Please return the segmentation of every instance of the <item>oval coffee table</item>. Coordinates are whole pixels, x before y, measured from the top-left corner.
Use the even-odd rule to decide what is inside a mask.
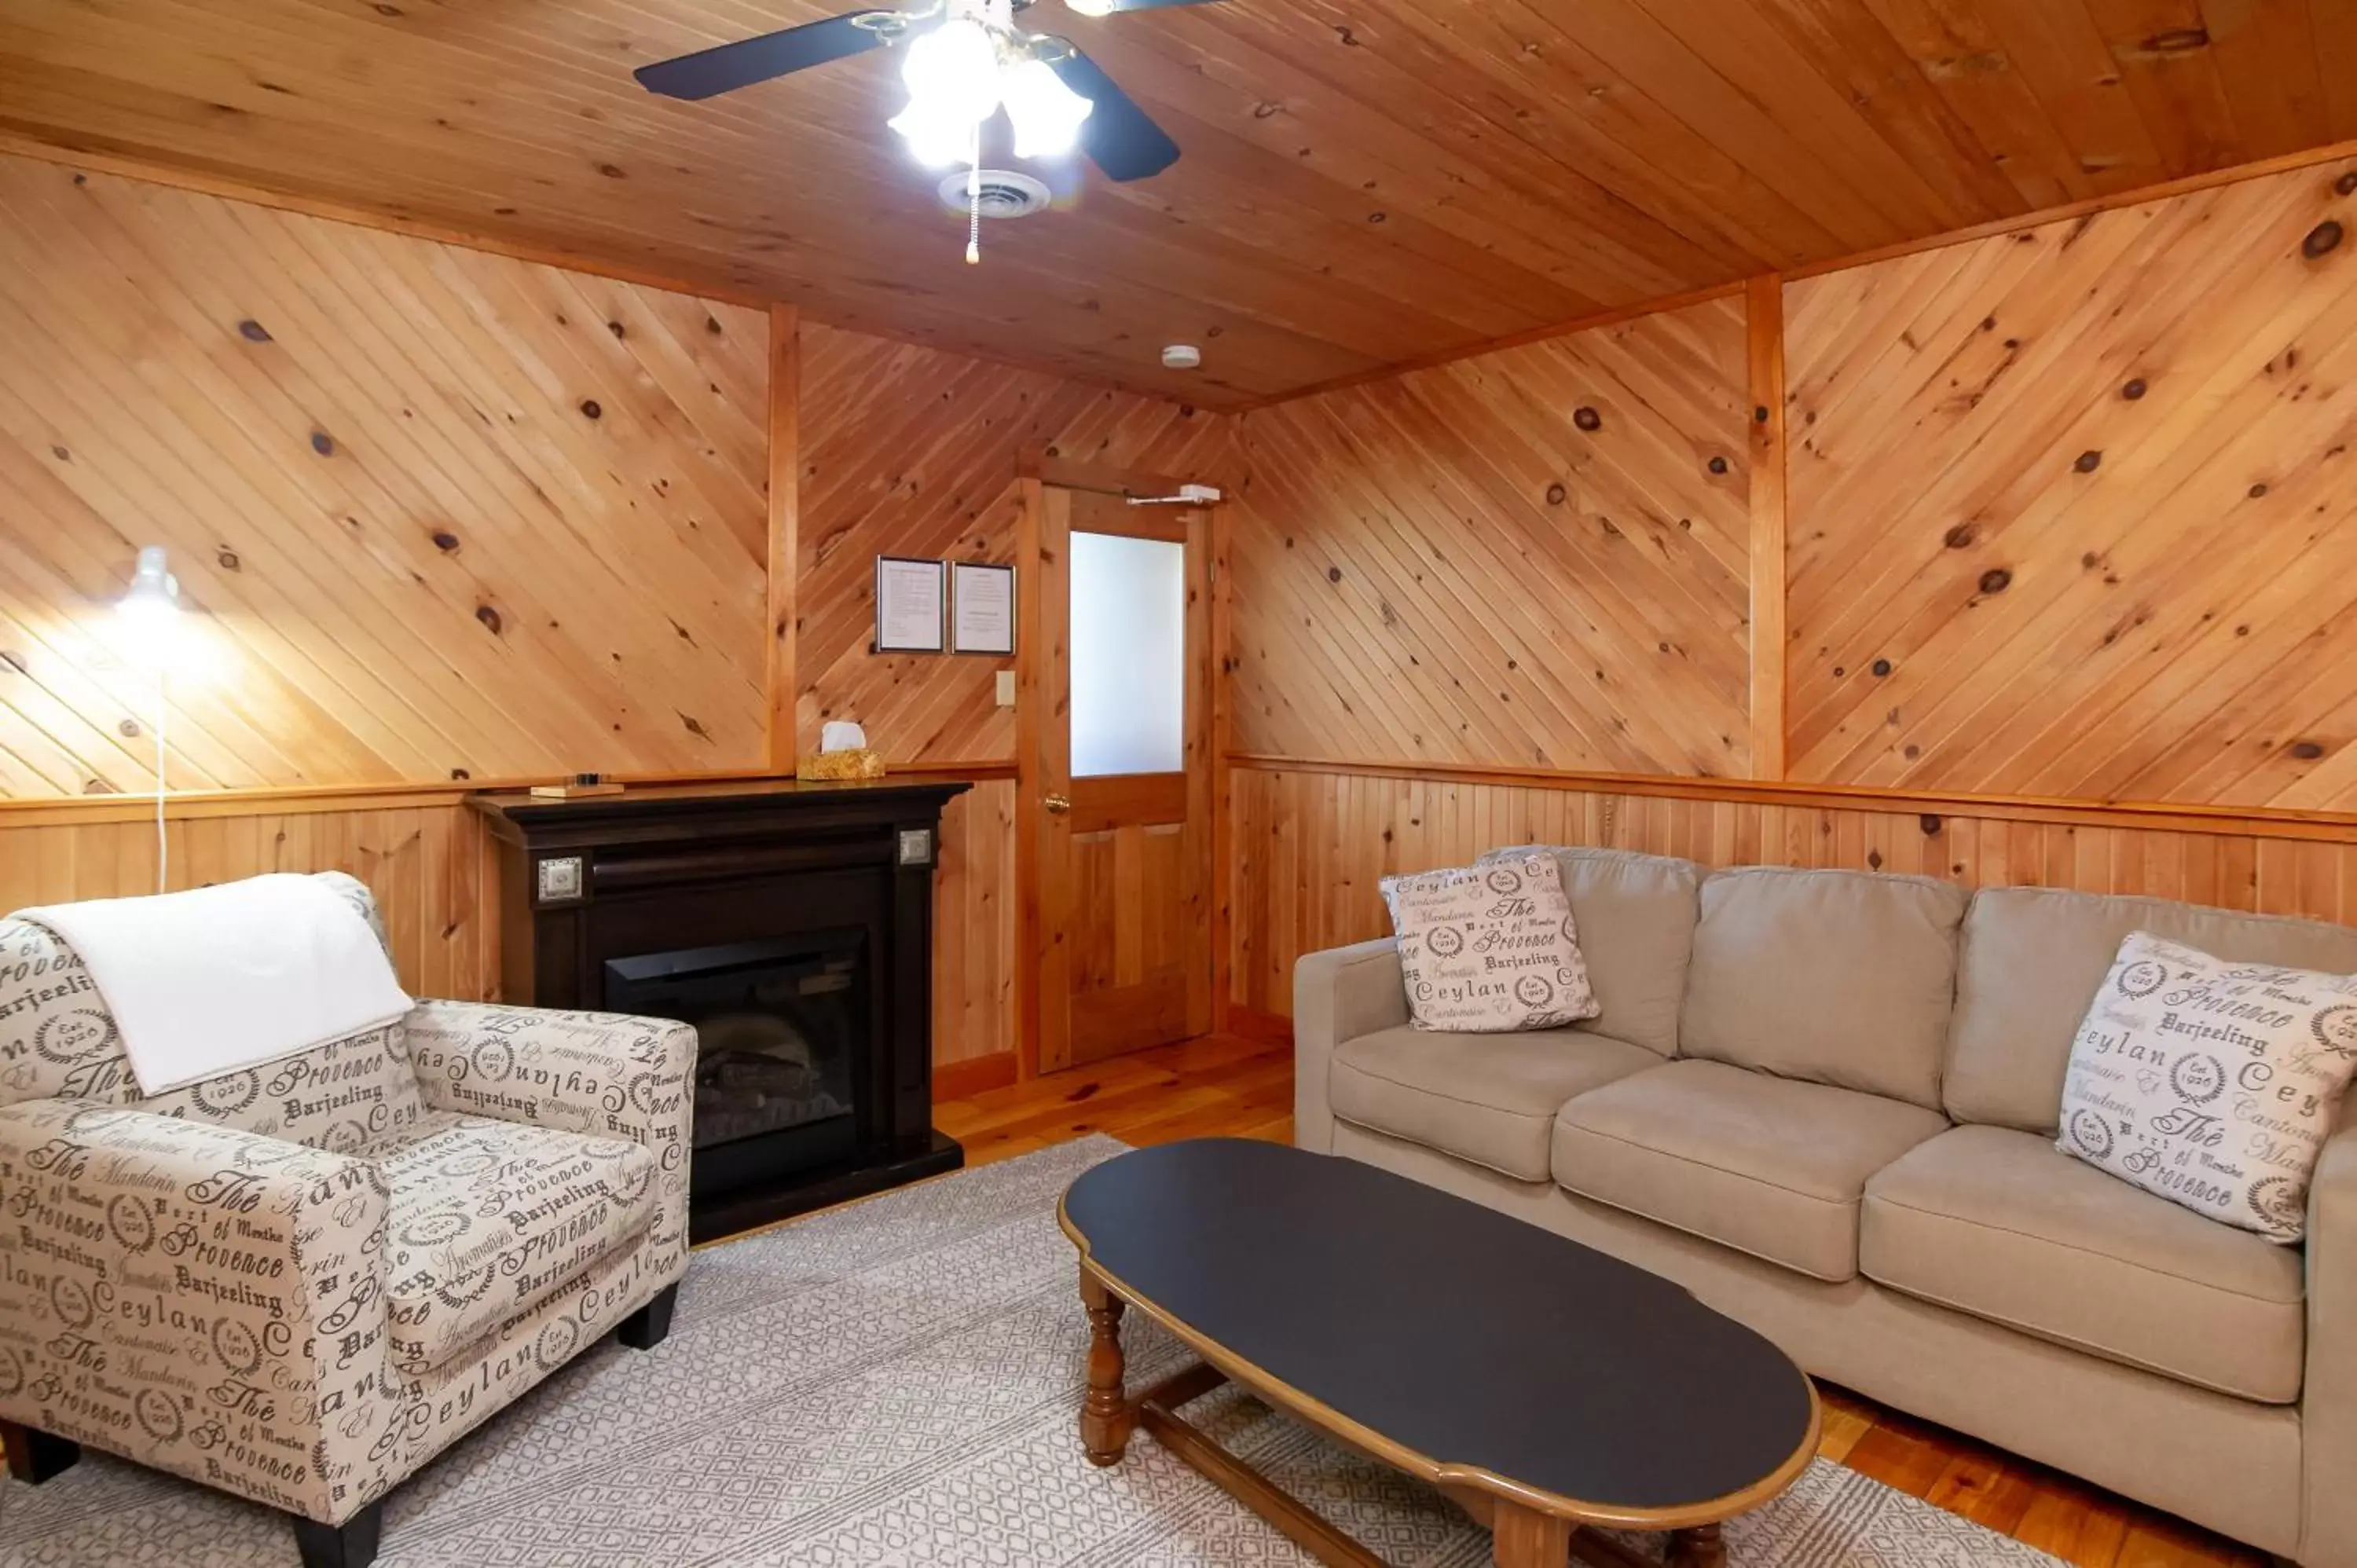
[[[1725,1561],[1718,1523],[1774,1498],[1800,1475],[1817,1449],[1821,1409],[1811,1381],[1767,1339],[1704,1306],[1680,1286],[1537,1227],[1369,1165],[1263,1142],[1211,1138],[1132,1151],[1091,1169],[1066,1190],[1059,1219],[1081,1252],[1081,1290],[1092,1331],[1080,1434],[1092,1463],[1115,1465],[1137,1425],[1327,1563],[1341,1568],[1383,1568],[1377,1558],[1181,1418],[1177,1407],[1229,1380],[1347,1445],[1436,1485],[1491,1529],[1500,1568],[1561,1568],[1569,1554],[1615,1567],[1643,1561],[1585,1526],[1671,1531],[1674,1568],[1717,1568]],[[1119,1330],[1125,1305],[1154,1318],[1205,1359],[1133,1399],[1125,1393]]]

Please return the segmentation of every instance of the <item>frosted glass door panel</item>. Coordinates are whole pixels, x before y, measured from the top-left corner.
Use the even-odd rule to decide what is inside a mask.
[[[1185,709],[1185,549],[1178,542],[1074,531],[1070,539],[1071,630],[1071,769],[1074,778],[1182,771]]]

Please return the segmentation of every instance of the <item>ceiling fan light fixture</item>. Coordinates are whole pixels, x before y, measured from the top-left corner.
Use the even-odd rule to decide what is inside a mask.
[[[1102,17],[1113,14],[1114,8],[1114,0],[1065,0],[1067,9],[1077,15],[1089,17]]]
[[[1082,125],[1095,107],[1090,100],[1072,91],[1046,61],[1036,58],[1028,59],[1006,73],[1003,82],[1005,106],[1013,127],[1015,155],[1026,158],[1052,158],[1069,155],[1076,148]]]
[[[1001,81],[996,48],[987,29],[970,16],[957,16],[909,41],[901,73],[910,94],[909,104],[888,124],[907,140],[912,154],[922,163],[937,167],[971,158],[979,124],[997,110],[1001,101]]]

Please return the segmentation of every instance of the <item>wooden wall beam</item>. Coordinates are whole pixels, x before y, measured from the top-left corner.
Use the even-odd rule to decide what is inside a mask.
[[[1762,779],[1781,779],[1786,773],[1786,652],[1787,458],[1784,331],[1781,279],[1769,275],[1752,279],[1747,289],[1747,330],[1750,419],[1749,456],[1750,542],[1749,557],[1750,703],[1749,757],[1751,776]]]
[[[775,304],[770,307],[770,360],[768,484],[767,753],[770,768],[778,773],[791,773],[797,764],[797,675],[800,489],[800,357],[798,312],[791,306]]]
[[[1496,785],[1647,798],[1997,819],[2325,842],[2357,842],[2357,813],[2234,808],[1914,790],[1815,783],[1647,774],[1619,774],[1401,760],[1341,760],[1236,752],[1226,757],[1232,770],[1410,779],[1439,784]]]

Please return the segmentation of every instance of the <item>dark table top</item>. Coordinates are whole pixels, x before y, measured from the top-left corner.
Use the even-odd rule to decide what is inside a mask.
[[[1528,1223],[1355,1161],[1250,1140],[1206,1139],[1132,1151],[1090,1170],[1070,1187],[1061,1205],[1065,1230],[1114,1289],[1208,1351],[1245,1364],[1244,1380],[1286,1403],[1287,1391],[1362,1428],[1382,1457],[1594,1522],[1673,1527],[1740,1511],[1781,1491],[1813,1452],[1818,1416],[1814,1390],[1790,1359],[1762,1337],[1703,1305],[1678,1285]]]

